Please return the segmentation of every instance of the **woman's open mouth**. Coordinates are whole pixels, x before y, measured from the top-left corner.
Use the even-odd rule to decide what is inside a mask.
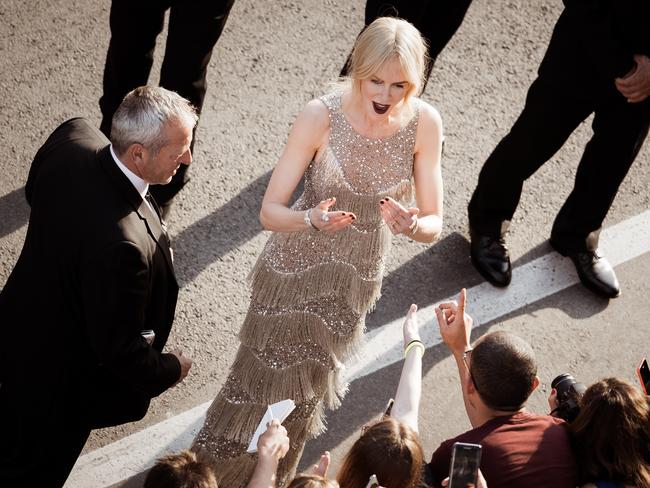
[[[390,107],[390,105],[384,105],[373,101],[372,104],[373,104],[373,108],[377,114],[385,114],[388,110]]]

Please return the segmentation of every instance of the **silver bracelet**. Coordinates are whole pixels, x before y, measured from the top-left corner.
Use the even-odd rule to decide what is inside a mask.
[[[310,209],[306,210],[303,216],[303,219],[306,224],[312,229],[318,231],[320,230],[312,223],[311,218],[311,210],[313,209]]]

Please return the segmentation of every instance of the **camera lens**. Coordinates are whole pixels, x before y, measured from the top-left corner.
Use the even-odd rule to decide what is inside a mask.
[[[567,372],[558,376],[552,381],[551,386],[556,390],[558,407],[556,409],[558,416],[569,422],[573,421],[579,412],[579,402],[586,389],[585,385],[576,381],[574,377]]]
[[[572,385],[576,384],[577,382],[571,374],[565,373],[559,375],[552,380],[551,387],[556,390],[557,394],[558,401],[561,402],[565,399],[569,393],[571,389]]]

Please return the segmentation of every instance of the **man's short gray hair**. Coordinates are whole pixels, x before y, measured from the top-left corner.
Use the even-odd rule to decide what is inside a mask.
[[[155,154],[168,143],[164,131],[165,123],[176,121],[186,127],[194,128],[198,119],[196,110],[189,101],[172,91],[159,87],[143,86],[135,89],[127,94],[116,111],[112,119],[111,142],[117,154],[123,154],[132,144],[139,143]]]

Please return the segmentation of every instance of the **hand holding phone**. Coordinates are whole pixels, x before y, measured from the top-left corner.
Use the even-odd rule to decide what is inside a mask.
[[[641,384],[642,390],[646,395],[650,395],[650,370],[647,359],[644,357],[637,368],[637,373],[639,380]]]
[[[481,451],[481,445],[475,444],[456,442],[453,447],[448,488],[473,488],[477,487],[478,479],[478,473],[480,465]]]

